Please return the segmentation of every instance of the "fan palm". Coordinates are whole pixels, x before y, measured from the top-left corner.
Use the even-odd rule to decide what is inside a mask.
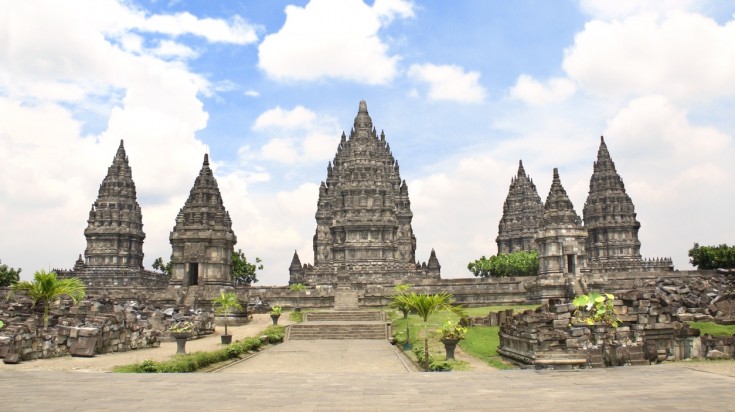
[[[33,300],[35,306],[40,300],[44,305],[44,327],[48,327],[49,309],[50,304],[59,297],[65,295],[70,297],[75,304],[80,300],[84,298],[86,293],[84,284],[80,279],[74,278],[58,279],[57,275],[54,271],[48,272],[42,270],[35,272],[33,281],[19,281],[11,286],[12,293],[19,291],[25,291],[28,297]]]

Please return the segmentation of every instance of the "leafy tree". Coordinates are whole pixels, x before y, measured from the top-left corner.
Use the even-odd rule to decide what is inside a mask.
[[[152,264],[152,268],[168,275],[169,276],[171,276],[172,272],[172,262],[166,262],[165,264],[162,257],[158,257]]]
[[[449,310],[463,316],[465,312],[459,307],[453,305],[453,296],[445,292],[431,295],[425,294],[417,294],[413,292],[409,294],[395,295],[400,299],[412,310],[416,312],[424,321],[424,332],[425,338],[424,347],[425,349],[426,371],[429,367],[429,354],[427,329],[428,325],[428,318],[433,314],[445,310]]]
[[[22,270],[21,268],[15,269],[5,264],[1,264],[2,262],[0,261],[0,287],[6,287],[11,285],[19,281],[20,277],[19,276]]]
[[[701,246],[695,242],[693,248],[688,251],[688,255],[690,258],[690,263],[699,269],[704,270],[724,268],[735,268],[735,246],[729,246],[726,244],[722,244],[718,246]]]
[[[239,284],[250,284],[258,282],[256,270],[262,270],[264,267],[260,258],[256,257],[255,260],[255,264],[249,263],[245,255],[240,248],[237,251],[233,251],[231,256],[232,262],[232,272],[231,274],[232,280]]]
[[[44,327],[48,327],[48,313],[51,302],[63,295],[69,296],[75,304],[86,295],[84,283],[79,279],[75,278],[58,279],[57,275],[54,271],[48,272],[41,270],[34,274],[34,281],[19,281],[11,286],[11,294],[20,291],[25,291],[28,297],[34,301],[34,307],[40,300],[44,305]]]
[[[219,315],[224,315],[225,321],[225,335],[228,335],[228,322],[227,318],[230,313],[235,310],[242,310],[243,308],[238,299],[236,294],[232,292],[226,293],[222,291],[220,296],[212,300],[213,307],[215,308],[215,313]]]
[[[469,263],[467,267],[476,277],[501,277],[524,276],[533,276],[537,274],[539,269],[539,263],[538,254],[534,251],[529,252],[521,251],[505,254],[501,254],[487,258],[484,256],[477,260]]]

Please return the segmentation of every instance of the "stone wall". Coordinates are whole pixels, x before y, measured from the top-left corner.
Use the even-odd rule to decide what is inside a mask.
[[[675,307],[663,305],[653,289],[624,292],[615,297],[615,309],[623,323],[618,328],[602,325],[569,325],[575,308],[572,304],[554,300],[534,310],[515,315],[501,325],[499,354],[517,363],[542,367],[599,367],[629,364],[633,365],[666,360],[678,360],[703,356],[698,339],[699,331],[678,320]]]
[[[92,356],[96,354],[126,351],[159,346],[161,339],[168,338],[167,329],[177,321],[191,321],[194,326],[194,337],[213,333],[214,318],[212,314],[206,312],[198,313],[168,308],[155,307],[134,302],[120,304],[112,300],[85,300],[74,306],[69,300],[62,299],[59,305],[54,305],[49,312],[49,328],[43,328],[43,310],[41,304],[33,308],[30,301],[21,296],[16,296],[16,301],[7,301],[4,293],[0,292],[0,318],[6,325],[0,332],[0,357],[10,361],[27,360],[71,355],[76,356]]]

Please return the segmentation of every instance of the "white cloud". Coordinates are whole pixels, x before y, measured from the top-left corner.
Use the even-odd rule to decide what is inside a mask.
[[[575,93],[576,87],[574,83],[568,79],[564,78],[550,78],[545,85],[526,74],[519,76],[515,85],[511,88],[510,93],[511,98],[517,99],[534,106],[543,106],[550,103],[555,103],[566,99]]]
[[[253,130],[261,130],[269,128],[286,129],[308,128],[313,124],[316,118],[316,113],[301,106],[297,106],[291,110],[283,110],[279,105],[276,108],[268,110],[260,115],[253,126]]]
[[[702,4],[702,1],[692,0],[657,0],[653,1],[639,0],[581,0],[580,5],[582,10],[586,13],[596,18],[605,19],[619,19],[642,13],[651,13],[664,14],[678,10],[684,11],[693,9],[697,6]]]
[[[435,64],[415,64],[410,67],[408,72],[408,76],[415,80],[427,83],[429,87],[428,97],[432,100],[443,100],[460,102],[465,103],[480,103],[484,101],[486,95],[486,91],[479,83],[480,73],[475,71],[465,72],[463,68],[455,65],[436,65]]]
[[[70,267],[85,247],[83,232],[90,206],[113,158],[120,140],[124,139],[143,212],[143,220],[147,236],[144,248],[147,261],[159,256],[170,256],[168,234],[198,172],[206,147],[194,134],[206,126],[208,117],[197,94],[209,92],[210,83],[178,61],[169,58],[196,58],[189,46],[160,36],[152,50],[144,39],[149,32],[175,36],[194,34],[210,41],[240,43],[249,41],[245,22],[236,17],[227,22],[215,19],[198,19],[190,14],[146,18],[145,12],[126,3],[108,0],[95,0],[70,4],[52,1],[16,2],[0,9],[0,21],[13,21],[0,28],[0,82],[0,160],[7,168],[0,178],[0,220],[4,222],[3,230],[14,235],[0,238],[0,247],[8,264],[23,267],[25,277],[42,267]],[[245,176],[234,173],[221,178],[238,179],[241,191],[250,181],[268,179],[262,173]],[[90,121],[96,122],[95,131],[86,130]]]
[[[388,55],[388,47],[378,36],[379,29],[394,17],[405,17],[413,15],[411,3],[399,1],[378,1],[372,8],[360,0],[312,0],[304,7],[289,5],[285,10],[287,17],[283,27],[276,33],[268,35],[259,46],[259,67],[274,79],[282,81],[304,80],[311,81],[323,78],[333,78],[375,84],[386,84],[394,78],[399,57]]]
[[[258,91],[254,90],[248,90],[244,92],[244,96],[245,95],[249,97],[259,97],[260,95],[260,93]]]
[[[581,89],[599,96],[634,96],[652,94],[660,94],[679,100],[703,100],[735,94],[735,29],[735,19],[721,25],[711,19],[697,14],[674,12],[661,19],[653,14],[634,15],[622,21],[605,22],[593,21],[586,24],[584,30],[576,35],[574,45],[566,51],[563,66],[570,78],[576,82]]]
[[[259,157],[269,161],[286,164],[309,163],[327,161],[333,155],[339,139],[339,127],[335,119],[329,116],[320,115],[300,105],[290,110],[283,109],[279,106],[264,112],[257,118],[252,128],[255,131],[263,133],[271,138],[255,153],[248,147],[239,149],[241,159],[247,157],[251,159]]]

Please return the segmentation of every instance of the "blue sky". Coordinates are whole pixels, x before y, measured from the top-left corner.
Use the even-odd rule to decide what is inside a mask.
[[[285,284],[293,250],[310,263],[318,185],[326,177],[327,162],[333,158],[342,130],[349,131],[360,99],[365,99],[377,130],[383,130],[410,188],[418,259],[424,261],[435,248],[445,277],[467,277],[466,262],[496,252],[495,239],[504,199],[520,158],[545,200],[555,166],[579,214],[583,209],[599,138],[603,134],[639,216],[643,256],[672,256],[678,269],[688,269],[686,252],[695,241],[705,244],[734,243],[733,193],[735,116],[735,1],[423,1],[395,0],[227,1],[156,1],[80,0],[63,3],[38,0],[0,4],[0,82],[0,228],[0,260],[31,275],[38,268],[69,267],[84,249],[86,218],[120,139],[124,139],[143,212],[146,266],[159,256],[170,257],[169,232],[201,165],[202,154],[209,153],[241,247],[249,257],[260,256],[267,267],[260,275],[262,285]]]

